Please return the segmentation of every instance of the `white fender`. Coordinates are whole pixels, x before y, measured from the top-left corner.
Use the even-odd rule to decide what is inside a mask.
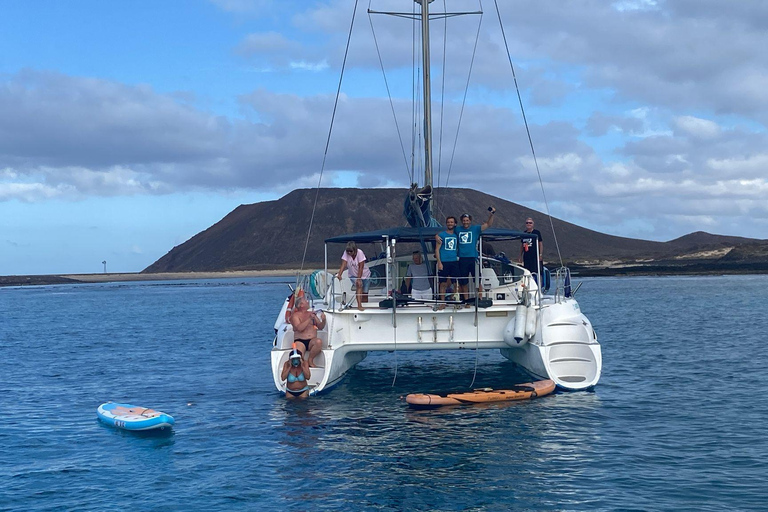
[[[517,347],[523,344],[525,339],[526,318],[527,308],[523,305],[518,305],[516,311],[514,319],[510,320],[503,333],[503,340],[512,347]]]
[[[527,308],[525,327],[525,335],[527,338],[531,338],[535,335],[536,331],[537,317],[537,313],[535,309],[531,306]]]

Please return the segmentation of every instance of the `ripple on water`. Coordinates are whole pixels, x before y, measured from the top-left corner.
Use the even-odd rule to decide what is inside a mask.
[[[763,428],[768,374],[764,373],[767,277],[588,279],[579,294],[580,304],[595,325],[604,353],[603,379],[593,392],[556,394],[533,401],[431,410],[410,410],[400,398],[410,392],[465,390],[470,386],[499,388],[529,380],[496,352],[461,352],[371,354],[331,393],[303,402],[285,401],[273,388],[267,355],[272,343],[274,316],[286,293],[285,279],[221,280],[178,283],[139,283],[0,289],[0,400],[4,421],[0,423],[0,509],[49,510],[58,509],[103,510],[105,494],[115,503],[133,503],[148,496],[170,510],[349,509],[351,503],[362,510],[763,510],[768,454]],[[95,407],[109,400],[147,405],[174,415],[177,427],[161,435],[142,435],[113,429],[95,421]]]

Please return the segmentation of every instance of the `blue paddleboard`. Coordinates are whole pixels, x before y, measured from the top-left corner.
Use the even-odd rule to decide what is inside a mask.
[[[108,402],[99,406],[97,410],[97,417],[103,422],[109,425],[119,428],[132,431],[142,431],[155,429],[170,428],[174,423],[174,418],[167,414],[147,408],[128,404]]]

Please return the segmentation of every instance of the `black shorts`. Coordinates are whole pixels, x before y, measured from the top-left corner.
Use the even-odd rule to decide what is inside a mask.
[[[475,277],[476,273],[475,268],[477,259],[473,257],[463,257],[459,259],[459,276],[464,279],[461,281],[467,282],[470,275]]]
[[[459,278],[459,261],[454,261],[452,262],[442,262],[443,270],[438,270],[439,281],[440,283],[447,282],[448,279],[453,278]]]
[[[309,345],[311,341],[311,339],[301,339],[295,338],[294,341],[296,342],[300,342],[305,346],[305,350],[308,351],[309,349]]]

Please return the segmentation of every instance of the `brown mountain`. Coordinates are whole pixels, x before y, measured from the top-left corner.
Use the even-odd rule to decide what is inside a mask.
[[[338,235],[405,225],[402,212],[406,189],[344,189],[306,189],[296,190],[277,200],[239,206],[219,222],[171,250],[142,272],[161,272],[251,270],[300,267],[306,246],[305,268],[321,267],[325,258],[323,239]],[[559,219],[552,218],[563,262],[587,274],[629,272],[676,273],[690,271],[768,271],[768,265],[762,270],[768,251],[768,241],[696,232],[668,242],[657,242],[613,236],[586,229]],[[487,207],[492,204],[497,210],[494,227],[522,229],[525,217],[533,217],[544,239],[545,260],[555,265],[559,260],[549,220],[544,214],[481,192],[468,189],[445,188],[436,190],[435,214],[442,223],[445,216],[469,212],[478,223],[487,219]],[[495,252],[505,251],[511,259],[516,259],[520,244],[510,243],[494,245]],[[316,196],[317,203],[308,244],[307,236]],[[339,255],[328,253],[334,267]],[[341,253],[341,246],[328,249]]]

